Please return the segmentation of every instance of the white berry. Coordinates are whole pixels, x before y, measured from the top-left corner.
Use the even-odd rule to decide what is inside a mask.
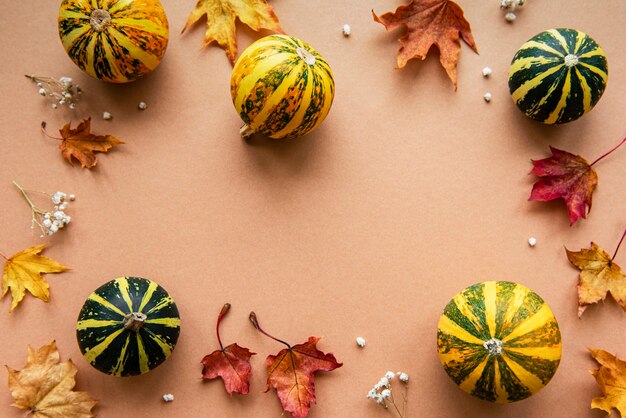
[[[365,347],[366,343],[365,339],[362,337],[357,337],[356,340],[356,344],[360,347],[362,348]]]
[[[492,69],[489,67],[484,67],[482,71],[483,76],[486,77],[487,77],[492,74]]]
[[[490,92],[486,92],[488,93],[485,93],[483,97],[486,102],[490,102],[492,98],[492,94]]]
[[[534,237],[530,237],[528,240],[528,242],[529,246],[534,247],[537,243],[537,239]]]
[[[351,32],[351,28],[349,24],[344,24],[342,29],[343,35],[347,37],[350,36]]]
[[[164,394],[163,396],[163,400],[166,402],[172,402],[174,399],[174,395],[172,394]]]
[[[505,14],[505,20],[508,22],[514,22],[512,21],[516,20],[516,14],[512,12],[509,12]]]
[[[103,111],[102,118],[105,120],[111,120],[112,118],[112,114],[109,112],[105,111],[104,113]]]
[[[147,104],[143,101],[142,101],[138,103],[138,109],[141,110],[146,110],[147,108]]]

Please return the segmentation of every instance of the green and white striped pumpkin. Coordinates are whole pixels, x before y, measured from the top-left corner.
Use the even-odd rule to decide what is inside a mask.
[[[144,374],[164,362],[171,354],[177,342],[180,331],[180,319],[177,307],[173,299],[161,286],[150,280],[134,277],[120,277],[101,286],[88,297],[80,312],[76,328],[78,343],[81,351],[89,363],[100,371],[115,376],[128,376]]]
[[[594,40],[585,33],[572,29],[550,29],[535,36],[522,45],[513,58],[509,71],[509,88],[513,99],[522,112],[533,119],[548,124],[561,124],[576,120],[594,107],[604,92],[608,79],[607,59],[603,50]]]
[[[461,389],[474,396],[491,402],[506,403],[524,399],[538,392],[550,381],[559,366],[561,355],[561,336],[557,322],[551,310],[539,295],[522,285],[504,281],[488,281],[468,287],[455,296],[445,308],[438,325],[438,351],[440,360],[446,372]]]

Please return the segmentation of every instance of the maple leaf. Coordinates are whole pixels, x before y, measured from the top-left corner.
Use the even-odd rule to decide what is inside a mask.
[[[237,18],[256,32],[264,29],[283,34],[284,32],[272,7],[268,5],[266,0],[198,0],[195,8],[191,13],[181,33],[183,33],[205,14],[207,19],[207,27],[203,47],[208,45],[215,41],[224,49],[230,61],[234,64],[237,55],[236,26],[235,22]]]
[[[25,290],[27,290],[34,296],[46,302],[49,300],[49,285],[40,274],[61,272],[71,269],[49,258],[38,255],[45,249],[45,244],[40,244],[26,249],[17,253],[10,257],[7,257],[0,253],[5,259],[2,281],[2,294],[1,298],[5,296],[9,289],[11,290],[12,302],[11,311],[21,302],[25,295]]]
[[[598,183],[598,175],[592,167],[598,162],[621,146],[626,141],[625,137],[618,145],[600,157],[590,164],[582,157],[550,146],[552,156],[541,160],[532,160],[533,168],[530,173],[542,178],[533,185],[529,200],[546,201],[562,198],[566,202],[571,226],[581,218],[586,218],[587,214],[591,209],[593,192]]]
[[[594,304],[601,300],[605,300],[607,293],[610,293],[614,300],[626,311],[626,276],[618,265],[613,261],[626,234],[626,229],[612,257],[592,241],[590,249],[582,249],[578,252],[569,251],[566,247],[566,253],[569,260],[574,266],[581,270],[578,287],[579,305],[578,316],[580,317],[588,305]]]
[[[93,152],[105,152],[117,145],[124,144],[124,142],[111,135],[97,135],[90,133],[90,124],[91,118],[86,118],[74,129],[71,128],[71,121],[60,129],[61,138],[54,138],[62,141],[59,146],[63,157],[72,165],[72,158],[78,160],[83,168],[93,168],[97,163],[97,159]],[[47,134],[45,131],[46,123],[42,122],[41,126],[43,131]]]
[[[603,396],[594,398],[591,403],[591,408],[603,410],[611,415],[613,408],[617,409],[622,417],[626,417],[626,362],[603,350],[599,349],[590,349],[591,355],[600,365],[599,369],[591,372],[601,389]]]
[[[8,386],[15,401],[14,406],[20,409],[30,411],[35,418],[85,418],[92,417],[91,409],[95,406],[96,401],[92,400],[86,392],[79,392],[73,391],[77,369],[70,360],[61,363],[55,341],[50,344],[35,350],[28,346],[28,361],[24,368],[18,372],[6,366],[9,375]]]
[[[469,22],[465,19],[462,8],[453,1],[445,0],[414,0],[409,4],[398,7],[394,13],[390,12],[377,16],[372,9],[373,20],[384,25],[388,32],[403,26],[407,28],[406,34],[399,39],[401,46],[398,52],[397,59],[398,68],[403,68],[410,59],[417,58],[424,60],[433,44],[440,49],[440,62],[453,83],[455,91],[457,90],[457,80],[456,69],[460,53],[461,46],[459,36],[478,54],[478,51],[471,30]]]
[[[249,394],[249,384],[251,373],[250,357],[255,353],[234,343],[225,347],[222,344],[219,331],[220,324],[223,318],[230,309],[231,305],[227,303],[223,307],[218,317],[216,329],[217,336],[220,349],[216,350],[202,359],[203,368],[202,375],[203,379],[210,380],[218,377],[222,378],[226,390],[229,395],[233,393],[245,394]]]
[[[286,342],[276,338],[267,333],[260,327],[255,313],[251,311],[250,320],[257,330],[270,338],[287,346],[276,355],[269,355],[266,360],[268,375],[266,392],[273,388],[277,391],[283,410],[291,413],[294,418],[304,418],[308,415],[311,405],[316,402],[314,379],[314,373],[318,371],[331,371],[342,366],[342,363],[338,363],[332,353],[324,353],[317,349],[316,345],[320,338],[310,336],[306,343],[292,346]]]

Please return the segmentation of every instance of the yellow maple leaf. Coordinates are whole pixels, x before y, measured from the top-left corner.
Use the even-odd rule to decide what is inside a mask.
[[[25,295],[25,290],[27,290],[34,296],[46,302],[49,300],[49,286],[45,279],[40,275],[43,273],[56,273],[71,269],[62,265],[54,260],[39,255],[45,247],[45,244],[40,244],[23,250],[6,259],[2,280],[2,295],[0,298],[5,296],[9,289],[11,290],[12,302],[11,311],[21,302]]]
[[[597,349],[590,349],[592,357],[600,364],[600,368],[591,372],[599,385],[603,395],[592,400],[591,407],[602,410],[611,415],[613,408],[617,409],[622,417],[626,417],[626,362],[603,350]]]
[[[72,390],[75,385],[75,377],[77,370],[71,360],[61,363],[55,341],[50,344],[35,350],[28,346],[28,361],[24,368],[18,371],[6,366],[9,376],[9,389],[15,401],[14,406],[20,409],[30,411],[35,418],[84,418],[93,417],[91,410],[97,402],[92,400],[86,392],[77,392]]]
[[[606,298],[607,293],[610,293],[614,300],[626,311],[626,277],[621,269],[605,251],[592,241],[590,249],[582,249],[578,252],[570,251],[566,249],[567,257],[572,264],[581,270],[578,287],[579,305],[578,314],[579,318],[588,306]]]
[[[191,13],[182,31],[183,32],[198,21],[205,14],[208,22],[203,47],[208,45],[215,41],[224,49],[230,61],[234,64],[237,54],[236,29],[235,23],[237,18],[255,31],[265,29],[279,33],[284,33],[272,7],[268,5],[266,0],[198,0],[195,8]]]

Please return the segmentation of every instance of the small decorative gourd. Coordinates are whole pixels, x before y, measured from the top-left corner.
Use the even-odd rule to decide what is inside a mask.
[[[133,81],[155,69],[159,64],[166,50],[169,35],[168,22],[163,8],[159,0],[63,0],[60,7],[58,21],[59,34],[63,45],[70,58],[85,72],[89,75],[109,82],[122,83]]]
[[[180,331],[180,316],[175,302],[163,288],[153,281],[135,277],[121,277],[108,282],[100,287],[91,294],[81,309],[76,327],[78,343],[81,351],[89,363],[100,371],[115,376],[128,376],[144,374],[164,362],[171,354],[177,342]]]
[[[241,130],[242,136],[247,137],[257,132],[272,138],[290,138],[302,136],[316,128],[325,119],[332,105],[335,87],[331,69],[322,56],[308,44],[291,36],[281,35],[271,35],[260,39],[252,44],[244,51],[235,64],[232,74],[230,87],[233,104],[245,123]]]
[[[445,308],[438,325],[438,351],[440,360],[446,372],[461,389],[474,396],[491,402],[506,403],[524,399],[536,393],[550,381],[559,366],[561,355],[561,336],[557,322],[551,310],[539,295],[522,285],[504,281],[488,281],[468,287],[455,296]]]
[[[599,100],[605,90],[608,79],[607,59],[603,50],[594,40],[585,33],[572,29],[550,29],[535,36],[522,45],[513,58],[509,71],[509,88],[513,99],[521,111],[534,120],[549,124],[561,124],[575,120],[591,110]]]

